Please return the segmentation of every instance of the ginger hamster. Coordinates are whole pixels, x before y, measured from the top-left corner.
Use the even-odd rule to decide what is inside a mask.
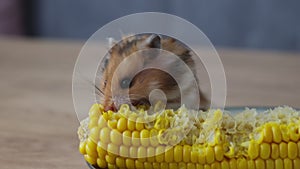
[[[166,72],[156,69],[146,69],[133,76],[132,72],[136,63],[130,63],[127,69],[115,75],[116,79],[116,83],[113,89],[117,90],[117,94],[112,95],[112,82],[114,73],[121,62],[132,54],[138,51],[153,48],[162,49],[170,52],[176,55],[191,69],[194,74],[196,74],[196,70],[194,61],[191,56],[193,55],[190,49],[179,41],[167,36],[162,36],[155,34],[142,34],[122,38],[122,40],[118,43],[114,43],[111,39],[110,42],[111,48],[103,60],[98,73],[98,77],[100,77],[100,84],[95,85],[98,91],[100,103],[103,104],[106,110],[117,110],[121,104],[131,104],[134,106],[143,105],[150,106],[149,95],[152,90],[159,89],[163,91],[165,95],[167,108],[179,108],[181,105],[181,94],[178,85],[173,77]],[[133,61],[136,62],[143,63],[144,65],[152,63],[156,64],[160,64],[168,69],[172,69],[176,68],[176,62],[160,63],[155,63],[155,56],[147,57],[143,56],[139,56]],[[198,87],[200,98],[200,108],[204,109],[208,107],[208,100],[202,93]],[[180,78],[184,79],[186,75],[183,73],[178,72],[176,76],[180,79]],[[130,92],[127,93],[122,91],[126,90]],[[189,86],[185,87],[188,89]],[[198,82],[197,77],[196,80]]]

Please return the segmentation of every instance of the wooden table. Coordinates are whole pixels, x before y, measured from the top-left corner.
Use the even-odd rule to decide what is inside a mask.
[[[0,38],[0,73],[1,77],[0,90],[0,153],[0,169],[11,169],[15,168],[30,169],[39,169],[43,168],[48,169],[59,168],[63,169],[74,168],[87,168],[82,157],[78,152],[77,148],[78,142],[76,131],[79,124],[73,108],[71,90],[71,81],[73,68],[78,54],[84,42],[9,38]],[[231,50],[217,49],[224,64],[227,77],[228,89],[227,105],[231,106],[248,105],[264,105],[268,106],[281,105],[288,105],[296,107],[300,107],[300,54],[285,53],[277,52],[265,52],[238,50]]]

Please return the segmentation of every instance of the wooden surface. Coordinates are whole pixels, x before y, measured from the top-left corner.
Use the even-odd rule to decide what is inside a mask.
[[[73,108],[71,90],[71,81],[73,68],[78,54],[83,44],[79,42],[44,40],[37,40],[0,38],[0,75],[1,79],[0,88],[0,153],[0,169],[16,169],[20,168],[25,169],[48,169],[59,168],[63,169],[80,168],[87,168],[82,157],[78,152],[77,148],[78,142],[76,132],[79,124]],[[231,106],[246,105],[261,105],[265,106],[284,105],[288,105],[296,107],[300,107],[300,54],[292,54],[276,52],[262,52],[218,49],[219,54],[224,64],[227,77],[228,89],[227,105]]]

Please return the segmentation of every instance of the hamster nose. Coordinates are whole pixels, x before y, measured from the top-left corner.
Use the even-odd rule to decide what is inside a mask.
[[[114,104],[113,102],[111,105],[106,105],[104,108],[105,112],[106,111],[110,110],[115,112],[116,110],[117,112],[117,109],[115,105]]]

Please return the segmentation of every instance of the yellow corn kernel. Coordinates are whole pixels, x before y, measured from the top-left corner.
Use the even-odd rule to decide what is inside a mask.
[[[155,157],[155,149],[152,147],[148,147],[147,150],[147,161],[152,162],[156,161],[155,160],[154,155]]]
[[[280,126],[279,125],[275,123],[275,125],[274,123],[272,127],[273,137],[273,142],[278,143],[280,143],[282,139],[282,134],[281,133]]]
[[[153,169],[160,169],[160,163],[155,162],[151,164],[153,165]]]
[[[110,139],[113,144],[117,145],[121,145],[122,143],[123,138],[122,137],[122,132],[121,134],[118,130],[114,129],[113,129],[110,134]]]
[[[204,169],[204,166],[201,164],[196,164],[196,169]],[[225,168],[224,167],[224,169],[225,169]],[[229,168],[228,167],[228,169],[229,169]]]
[[[125,168],[126,166],[125,159],[120,157],[117,157],[116,160],[116,166],[119,168]]]
[[[160,168],[163,169],[169,169],[169,164],[165,162],[164,162],[160,164]]]
[[[110,141],[110,131],[112,130],[107,127],[104,128],[102,128],[100,132],[100,141],[104,143],[109,143]]]
[[[102,118],[103,117],[105,121],[108,121],[109,117],[107,112],[103,112],[102,114]]]
[[[123,132],[122,135],[123,144],[126,146],[130,146],[132,142],[132,135],[131,131],[127,130]]]
[[[135,169],[135,161],[133,159],[129,158],[128,157],[125,161],[126,165],[126,168]]]
[[[135,146],[139,146],[140,144],[140,132],[138,131],[133,131],[132,134],[132,145]]]
[[[187,168],[186,163],[182,162],[178,162],[180,163],[178,165],[180,169],[186,169]]]
[[[228,161],[227,160],[223,160],[221,163],[221,169],[230,169],[230,166]]]
[[[199,163],[204,165],[205,163],[206,165],[206,152],[205,148],[200,148],[198,151],[198,161]]]
[[[286,157],[283,161],[284,165],[284,169],[293,169],[293,167],[292,160],[287,158]]]
[[[283,142],[279,144],[279,149],[280,157],[282,158],[286,158],[287,156],[288,151],[287,153],[287,151],[288,147],[287,149],[287,144]]]
[[[224,157],[224,153],[223,146],[219,145],[216,145],[214,148],[215,153],[215,157],[217,161],[222,161]]]
[[[248,154],[251,159],[256,159],[258,157],[259,153],[259,144],[258,144],[253,140],[252,140],[249,145],[248,150]]]
[[[293,161],[293,165],[295,169],[297,165],[298,168],[300,165],[300,159],[296,158],[298,159],[294,159]]]
[[[139,147],[138,148],[137,153],[137,157],[140,158],[145,158],[147,155],[147,149],[145,147],[141,146]]]
[[[96,143],[98,142],[99,138],[99,131],[100,131],[98,127],[94,127],[90,130],[89,137],[91,139]]]
[[[218,162],[214,162],[213,164],[212,162],[211,169],[221,169],[221,164]],[[247,169],[246,167],[245,169]]]
[[[116,156],[112,155],[106,155],[105,158],[106,162],[110,164],[115,164]]]
[[[93,104],[89,111],[89,117],[99,117],[100,116],[102,111],[103,111],[103,106],[100,104]]]
[[[117,145],[110,143],[109,143],[107,147],[107,152],[110,153],[117,155],[119,154],[119,147]]]
[[[267,159],[266,162],[266,169],[274,169],[275,167],[274,161],[271,159]]]
[[[271,153],[271,149],[270,144],[266,143],[262,143],[260,146],[260,157],[265,160],[269,158]]]
[[[112,164],[108,163],[107,168],[110,169],[117,169],[117,166],[114,164]]]
[[[232,158],[234,159],[230,159],[229,163],[230,167],[230,169],[237,169],[237,163],[236,159]]]
[[[129,149],[130,158],[137,158],[137,147],[131,146]]]
[[[167,151],[163,154],[165,154],[165,158],[164,156],[166,162],[169,163],[173,162],[174,160],[174,151],[173,147],[169,146],[167,147],[166,148]]]
[[[283,160],[279,158],[275,160],[275,169],[284,169]]]
[[[140,160],[135,160],[135,168],[139,169],[143,169],[144,167],[144,166],[143,162],[139,161]]]
[[[135,120],[137,119],[132,117],[128,119],[127,122],[127,126],[128,130],[133,131],[135,130],[136,123]]]
[[[298,132],[298,127],[294,124],[289,124],[288,126],[290,138],[292,141],[297,142],[298,141],[300,136]]]
[[[84,155],[85,153],[86,155],[86,148],[85,150],[86,145],[86,141],[82,142],[80,142],[79,147],[79,149],[80,153]]]
[[[150,142],[149,135],[150,137],[150,133],[149,130],[144,129],[140,132],[140,136],[141,140],[139,141],[141,141],[141,145],[146,146],[146,147],[149,146]]]
[[[88,125],[88,127],[91,131],[91,129],[97,126],[98,122],[98,118],[97,117],[93,117],[92,119],[91,117]]]
[[[280,127],[282,139],[283,141],[288,142],[290,139],[289,132],[288,134],[288,129],[286,125],[281,124]]]
[[[245,158],[238,158],[237,161],[237,168],[240,169],[247,169],[248,167],[247,166],[247,162]]]
[[[136,121],[136,127],[135,125],[136,130],[140,131],[144,129],[144,126],[142,118],[138,117]]]
[[[263,141],[269,143],[271,143],[273,138],[272,127],[270,123],[269,123],[265,124],[265,125],[263,129],[263,134],[264,136]]]
[[[279,148],[278,144],[272,143],[271,146],[271,150],[272,154],[271,152],[271,158],[275,160],[276,159],[278,158],[280,154],[279,149]]]
[[[152,169],[153,167],[151,163],[149,162],[145,162],[144,164],[144,168],[147,169]]]
[[[90,157],[94,157],[97,158],[98,154],[96,150],[97,148],[97,144],[90,140],[92,139],[88,138],[87,143],[85,148],[86,152],[86,155],[87,153]]]
[[[118,131],[122,132],[126,130],[127,128],[127,119],[125,117],[121,117],[118,121],[117,123],[117,127]]]
[[[99,117],[98,122],[98,128],[101,129],[105,127],[107,127],[107,122],[104,118],[103,115]]]
[[[196,168],[195,164],[191,163],[187,163],[187,169],[196,169]]]
[[[255,160],[255,164],[257,169],[265,169],[265,164],[264,160],[263,160],[259,158]]]
[[[298,153],[298,149],[297,144],[293,142],[289,142],[288,145],[288,158],[291,159],[296,159],[296,158],[298,154],[296,153]]]
[[[101,168],[107,168],[107,163],[105,159],[102,159],[98,158],[97,161],[97,165]]]
[[[206,149],[206,161],[208,164],[212,164],[215,160],[215,158],[214,149],[212,147],[208,146]]]
[[[154,147],[155,147],[159,144],[158,137],[157,138],[158,134],[158,131],[155,129],[151,129],[150,132],[150,144]]]
[[[108,122],[107,123],[109,128],[112,129],[116,129],[117,127],[117,120],[113,119],[114,120],[108,120]]]
[[[205,164],[204,167],[204,169],[211,169],[211,166],[207,164]]]
[[[183,147],[180,145],[176,145],[174,148],[174,161],[177,162],[181,162],[182,161],[183,151]]]
[[[97,158],[92,157],[87,154],[83,156],[85,157],[84,158],[89,164],[94,165],[97,163]]]
[[[253,160],[248,160],[247,164],[248,168],[249,169],[255,169],[255,161]]]
[[[121,145],[120,147],[120,151],[119,152],[120,156],[125,158],[129,157],[129,148],[127,146]]]
[[[164,147],[162,146],[158,146],[155,151],[155,158],[156,162],[160,162],[159,163],[164,161]]]
[[[97,145],[97,150],[99,159],[100,158],[105,159],[105,155],[107,154],[107,150],[106,152],[107,148],[107,144],[100,141],[99,141]]]
[[[176,163],[169,163],[169,169],[178,169],[178,164]]]
[[[183,148],[183,162],[187,162],[186,163],[190,162],[191,147],[190,145],[184,145]]]
[[[198,159],[198,155],[197,151],[193,150],[191,152],[191,162],[193,163],[197,163]]]

